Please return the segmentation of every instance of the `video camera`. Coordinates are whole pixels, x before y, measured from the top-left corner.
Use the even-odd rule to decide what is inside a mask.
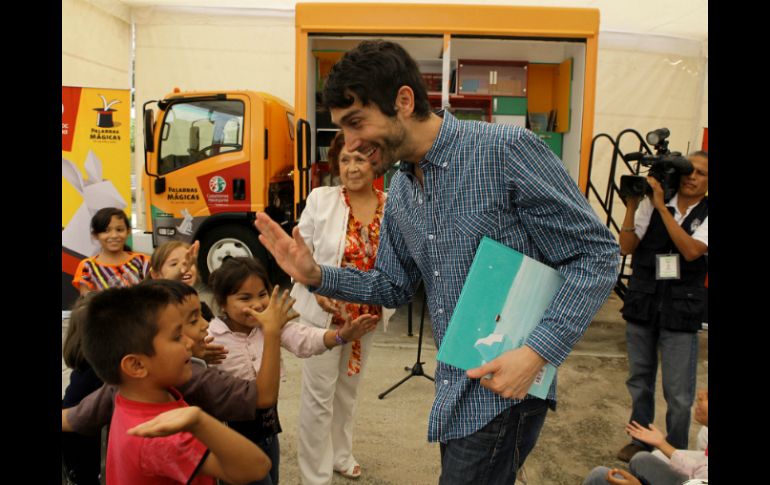
[[[670,132],[667,128],[661,128],[647,133],[646,138],[647,142],[655,147],[656,154],[652,155],[635,152],[627,154],[624,158],[626,162],[638,161],[643,165],[649,167],[648,175],[653,177],[659,181],[664,191],[664,200],[668,201],[674,196],[679,188],[680,176],[692,173],[693,169],[691,162],[682,156],[681,152],[671,152],[668,148],[668,139]],[[652,189],[644,176],[624,175],[620,181],[620,196],[625,200],[629,197],[639,197],[652,194]]]

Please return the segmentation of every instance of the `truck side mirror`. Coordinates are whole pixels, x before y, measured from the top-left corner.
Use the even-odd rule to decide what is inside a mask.
[[[144,143],[146,152],[154,152],[154,116],[152,110],[144,110]]]
[[[159,177],[155,179],[154,184],[155,194],[161,194],[165,192],[166,188],[166,182],[165,178]]]

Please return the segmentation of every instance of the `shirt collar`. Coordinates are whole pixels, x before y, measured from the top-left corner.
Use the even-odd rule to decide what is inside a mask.
[[[460,123],[453,115],[446,110],[441,110],[436,114],[442,118],[440,130],[431,147],[424,157],[420,162],[420,166],[432,165],[436,168],[447,170],[453,160],[452,155],[453,153],[452,146],[459,134],[460,128]]]
[[[244,336],[244,333],[235,332],[230,329],[224,321],[224,317],[216,317],[210,322],[208,332],[215,337],[219,336],[220,337],[229,334],[236,336]],[[259,329],[256,327],[251,330],[247,336],[250,337]]]
[[[224,335],[228,333],[232,333],[231,331],[220,317],[216,317],[210,321],[208,332],[214,336],[220,336]]]
[[[687,217],[693,208],[700,203],[702,199],[687,207],[683,215],[679,212],[678,201],[678,193],[676,193],[665,205],[669,207],[673,207],[676,213],[683,217]]]

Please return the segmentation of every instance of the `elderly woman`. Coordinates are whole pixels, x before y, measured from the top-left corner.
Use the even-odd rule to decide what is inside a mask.
[[[299,432],[298,459],[303,485],[323,485],[331,483],[334,470],[346,478],[359,478],[362,470],[352,453],[353,419],[358,389],[365,366],[374,331],[350,345],[338,346],[328,352],[305,360],[303,367]],[[328,154],[333,174],[339,175],[342,186],[316,188],[309,194],[306,207],[299,221],[300,234],[313,252],[315,260],[320,264],[341,267],[349,267],[367,271],[374,267],[386,194],[373,187],[375,175],[369,160],[363,153],[346,151],[341,131],[333,140]],[[385,325],[392,312],[379,306],[336,301],[312,294],[305,286],[297,283],[290,294],[296,299],[295,309],[300,313],[302,323],[319,327],[341,326],[346,319],[352,319],[366,313],[380,316]]]

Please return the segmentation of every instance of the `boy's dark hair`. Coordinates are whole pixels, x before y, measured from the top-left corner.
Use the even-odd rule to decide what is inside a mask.
[[[148,280],[144,280],[138,285],[144,286],[159,287],[164,288],[173,293],[178,294],[179,302],[180,303],[186,298],[191,295],[199,296],[195,288],[180,281],[176,280],[162,279],[152,280]]]
[[[170,304],[181,304],[191,288],[184,283],[168,280],[152,280],[132,287],[107,289],[95,295],[88,305],[82,337],[83,353],[100,379],[108,384],[121,384],[120,362],[127,354],[140,354],[151,356],[155,354],[153,340],[158,331],[158,314]]]
[[[248,277],[252,276],[256,276],[262,280],[268,292],[272,292],[272,286],[266,270],[259,261],[253,258],[245,257],[225,257],[220,267],[210,274],[209,280],[209,284],[215,300],[219,307],[223,308],[226,302],[228,296],[236,293]]]
[[[372,102],[377,105],[382,113],[390,117],[396,117],[395,103],[398,91],[402,86],[409,86],[414,91],[414,117],[419,120],[424,120],[430,115],[431,109],[424,80],[415,61],[398,43],[381,40],[362,41],[358,46],[344,55],[330,70],[323,93],[323,103],[326,108],[346,108],[353,104],[354,98],[349,94],[353,92],[364,106]]]

